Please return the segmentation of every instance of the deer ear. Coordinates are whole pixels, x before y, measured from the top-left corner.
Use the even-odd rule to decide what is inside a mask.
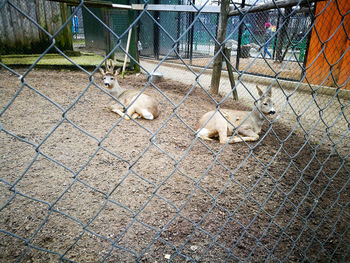
[[[258,91],[258,95],[261,97],[263,93],[263,92],[256,84],[256,87]]]
[[[111,59],[107,59],[105,62],[106,67],[106,71],[109,72],[113,72],[113,67],[114,69],[113,63]]]
[[[272,88],[270,88],[267,92],[267,96],[270,97],[272,96]]]
[[[117,68],[119,69],[115,70],[115,75],[119,75],[121,71],[121,68]]]
[[[104,76],[105,74],[104,70],[100,67],[99,69],[100,73]]]

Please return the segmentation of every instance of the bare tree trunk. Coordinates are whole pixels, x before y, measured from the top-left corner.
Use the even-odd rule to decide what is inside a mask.
[[[288,38],[288,42],[285,48],[285,51],[284,51],[282,56],[279,58],[279,62],[282,63],[288,51],[290,46],[291,46],[292,42],[296,35],[296,32],[294,32],[292,36],[291,36],[289,40]]]
[[[220,50],[221,46],[221,44],[225,39],[226,36],[228,17],[230,0],[222,0],[221,3],[221,12],[219,16],[219,21],[217,35],[217,40],[220,44],[220,45],[216,44],[215,47],[215,55]],[[213,65],[213,69],[210,89],[209,92],[210,94],[214,95],[218,94],[219,87],[221,75],[222,65],[222,51],[218,54],[214,60]]]
[[[324,1],[322,0],[277,0],[279,1],[273,0],[275,1],[268,1],[268,3],[266,3],[259,5],[250,6],[246,8],[241,8],[238,10],[232,10],[229,12],[229,16],[234,16],[242,14],[240,13],[247,14],[249,9],[249,13],[253,13],[260,12],[273,9],[280,8],[278,9],[292,7],[297,5],[301,6],[305,5],[310,7],[311,3],[315,2]],[[59,1],[57,0],[49,0],[52,1]],[[307,10],[309,10],[308,7]],[[58,0],[61,1],[63,0]]]
[[[282,51],[285,40],[287,37],[288,32],[287,31],[290,19],[290,16],[289,16],[292,11],[292,8],[288,7],[289,8],[285,8],[284,18],[282,24],[283,25],[280,32],[279,31],[278,38],[276,52],[276,60],[279,61],[283,60],[282,55],[283,57]]]
[[[226,65],[230,82],[231,86],[232,93],[233,99],[234,100],[238,100],[238,93],[236,88],[235,90],[235,82],[232,67],[230,62],[231,52],[231,48],[224,47],[224,51],[226,63]]]

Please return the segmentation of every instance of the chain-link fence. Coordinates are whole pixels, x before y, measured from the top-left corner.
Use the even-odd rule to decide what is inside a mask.
[[[313,13],[313,5],[309,8],[304,8],[300,9],[288,16],[285,10],[282,11],[277,8],[262,12],[247,14],[242,19],[235,15],[229,19],[227,29],[227,39],[232,40],[233,44],[231,55],[237,69],[241,71],[254,59],[258,57],[253,66],[249,67],[248,73],[256,75],[275,77],[275,71],[279,71],[282,67],[283,61],[289,61],[289,69],[282,72],[279,77],[283,79],[300,80],[302,77],[302,71],[298,61],[302,64],[306,63],[306,57],[305,55],[307,43],[311,32],[309,30]],[[181,39],[181,45],[178,51],[188,64],[204,68],[214,56],[215,36],[216,37],[218,13],[201,13],[195,21],[193,17],[190,13],[179,13],[164,12],[164,16],[157,17],[159,23],[166,28],[168,33],[176,39],[189,28],[191,23],[194,23],[193,27]],[[147,48],[140,53],[142,56],[160,59],[167,55],[167,50],[159,51],[162,47],[173,45],[172,40],[167,46],[160,42],[152,43],[148,43],[147,38],[150,23],[141,25],[141,32],[147,32],[139,37],[141,43],[144,43]],[[182,63],[177,56],[167,56],[166,60],[176,63]],[[272,69],[264,67],[264,62],[261,58],[265,57],[271,61]],[[267,42],[267,46],[264,52],[260,52],[261,46],[263,42]],[[164,37],[158,34],[153,37],[157,39],[164,39]],[[272,35],[272,39],[267,41]],[[266,28],[268,24],[270,29]]]
[[[0,0],[0,105],[1,170],[0,187],[0,257],[2,262],[348,262],[350,258],[350,239],[349,94],[350,6],[347,0],[319,1],[231,1],[226,27],[222,26],[221,2],[150,2],[138,3],[110,1],[69,0],[45,1]],[[123,105],[126,101],[105,89],[99,70],[108,58],[122,59],[128,54],[129,68],[141,68],[141,74],[130,73],[118,78],[121,88],[135,87],[139,98],[146,94],[157,101],[160,114],[153,120],[138,118],[125,119],[110,110],[109,106],[115,104],[130,109],[138,100],[134,98],[130,105]],[[202,115],[214,109],[233,130],[229,139],[242,142],[221,144],[215,137],[212,142],[201,138],[197,125]],[[224,61],[220,83],[220,95],[209,92],[216,58]],[[253,123],[262,129],[259,139],[251,142],[244,141],[244,129],[260,116],[260,120]],[[264,117],[260,103],[269,93],[271,89],[276,115]],[[74,27],[75,15],[83,25],[83,37],[77,37]],[[245,119],[229,119],[227,112],[246,111]],[[226,28],[226,40],[218,42],[218,32]],[[227,63],[226,47],[231,47],[231,61]],[[239,101],[232,101],[232,91],[238,91]],[[257,84],[265,92],[262,97],[255,88]],[[154,77],[155,70],[164,76],[159,80]],[[232,69],[234,80],[225,70]]]

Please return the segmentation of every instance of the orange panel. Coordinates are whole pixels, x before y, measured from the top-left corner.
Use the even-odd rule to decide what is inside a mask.
[[[345,46],[345,52],[346,52],[342,60],[341,61],[338,71],[339,76],[338,80],[338,84],[342,86],[344,85],[344,88],[349,89],[350,89],[350,43],[350,39],[347,39],[347,42]],[[344,17],[344,29],[348,34],[349,38],[350,36],[350,14],[348,14],[348,15]],[[344,14],[350,10],[349,4],[350,2],[348,2],[347,11],[344,6],[340,6],[339,8],[341,13]]]
[[[329,1],[317,2],[316,13],[316,22],[311,36],[306,66],[307,72],[306,77],[309,82],[313,84],[323,85],[337,87],[335,86],[344,85],[343,88],[350,89],[350,83],[345,84],[350,73],[349,69],[350,65],[350,50],[347,51],[350,42],[347,35],[350,35],[350,15],[345,16],[343,21],[342,15],[350,10],[350,1],[346,0],[333,0],[330,4]]]

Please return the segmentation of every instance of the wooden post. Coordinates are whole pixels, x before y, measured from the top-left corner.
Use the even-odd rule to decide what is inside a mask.
[[[140,26],[139,21],[136,26],[136,30],[134,30],[134,41],[133,39],[135,54],[135,59],[137,62],[134,66],[134,71],[135,73],[139,73],[141,72],[140,65],[140,52],[138,48],[138,44],[140,32]]]
[[[129,51],[128,53],[134,58],[136,62],[135,62],[131,59],[130,58],[129,64],[130,68],[133,68],[135,73],[139,73],[140,72],[140,68],[139,63],[140,63],[139,58],[139,54],[137,46],[138,38],[139,23],[137,23],[133,28],[133,30],[131,36]],[[131,10],[127,10],[128,18],[128,25],[132,25],[135,20],[139,12]],[[127,0],[127,4],[130,5],[131,1],[132,0]]]
[[[228,73],[231,86],[232,93],[233,97],[233,100],[238,100],[238,96],[237,89],[235,89],[235,82],[233,73],[231,63],[230,65],[230,61],[232,45],[226,45],[224,49],[224,53],[226,62],[226,65]]]
[[[124,58],[124,62],[123,64],[121,77],[124,79],[125,72],[127,61],[128,55],[127,55],[129,52],[130,43],[131,39],[132,29],[131,27],[128,33],[127,43],[126,48],[126,53]]]
[[[105,27],[104,29],[105,35],[105,52],[106,56],[111,50],[111,39],[109,29],[108,31]],[[107,9],[108,8],[102,8],[102,19],[105,24],[110,28],[111,28],[110,17],[110,15]],[[114,54],[111,55],[113,56],[109,57],[114,60]]]
[[[220,44],[220,45],[216,44],[215,47],[215,55],[219,52],[221,45],[221,43],[225,40],[227,28],[228,17],[230,0],[222,0],[221,5],[221,12],[219,16],[219,21],[217,35],[217,40]],[[216,57],[214,60],[213,65],[213,69],[210,88],[209,93],[213,95],[217,95],[218,94],[221,75],[222,65],[222,56],[221,51]]]

